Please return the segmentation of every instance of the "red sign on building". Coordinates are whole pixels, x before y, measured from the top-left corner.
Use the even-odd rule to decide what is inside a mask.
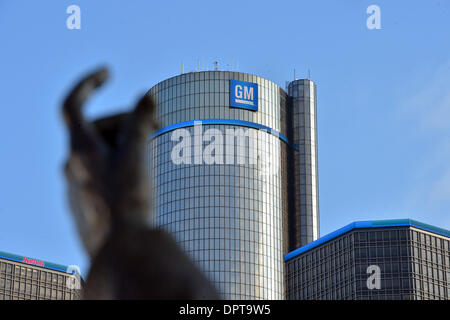
[[[41,261],[25,257],[23,257],[22,263],[32,264],[37,266],[44,267],[45,262],[43,261]]]

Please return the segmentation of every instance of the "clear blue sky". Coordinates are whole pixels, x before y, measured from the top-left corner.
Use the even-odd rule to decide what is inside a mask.
[[[380,1],[177,1],[0,1],[0,104],[1,108],[0,187],[0,250],[29,256],[67,265],[78,264],[85,275],[90,265],[78,239],[66,201],[62,167],[68,149],[67,136],[60,117],[60,103],[67,91],[81,75],[103,64],[111,67],[112,79],[88,102],[89,116],[94,117],[130,107],[140,95],[157,83],[180,72],[183,60],[186,72],[195,69],[199,58],[212,69],[212,62],[218,60],[220,69],[229,69],[233,58],[239,60],[239,71],[256,74],[272,80],[284,87],[285,81],[292,80],[294,67],[297,77],[306,77],[308,68],[318,86],[319,174],[321,229],[323,235],[356,220],[395,218],[411,218],[450,230],[450,1]],[[68,30],[66,9],[71,3],[81,7],[81,30]],[[366,9],[371,3],[381,7],[381,30],[368,30]]]

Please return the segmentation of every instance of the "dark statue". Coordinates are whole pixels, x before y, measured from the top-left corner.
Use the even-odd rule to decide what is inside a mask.
[[[91,122],[84,118],[82,109],[85,102],[94,90],[103,84],[108,78],[108,69],[101,69],[89,75],[79,82],[66,98],[63,107],[63,114],[70,136],[70,152],[65,169],[70,205],[83,244],[91,259],[91,266],[83,290],[83,299],[218,299],[217,292],[197,267],[177,245],[173,238],[162,230],[149,228],[147,223],[150,210],[150,190],[148,174],[146,148],[149,136],[157,129],[156,107],[149,95],[144,95],[131,112],[113,115]]]

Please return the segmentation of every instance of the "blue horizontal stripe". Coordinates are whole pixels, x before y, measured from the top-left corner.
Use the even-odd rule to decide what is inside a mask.
[[[39,261],[43,261],[45,266],[41,266],[29,263],[22,262],[25,256],[21,256],[0,251],[0,258],[16,262],[21,263],[25,266],[31,266],[49,269],[62,272],[66,272],[68,267],[62,265],[58,265],[48,262],[41,260],[30,258],[28,258],[34,260]]]
[[[181,128],[189,127],[194,126],[194,122],[201,122],[202,125],[233,125],[247,127],[262,130],[279,137],[279,138],[290,146],[297,150],[298,150],[298,145],[290,143],[286,136],[279,132],[269,127],[256,123],[242,120],[226,119],[202,119],[200,120],[196,120],[186,121],[170,125],[163,128],[153,133],[150,139],[154,139],[156,137],[168,132]]]
[[[410,226],[437,234],[445,236],[450,238],[450,231],[445,229],[440,228],[423,223],[410,219],[396,219],[392,220],[387,220],[365,221],[359,221],[348,224],[348,225],[328,234],[306,245],[292,251],[288,253],[284,256],[285,261],[289,260],[297,256],[337,237],[352,230],[357,229],[369,228],[392,227]]]

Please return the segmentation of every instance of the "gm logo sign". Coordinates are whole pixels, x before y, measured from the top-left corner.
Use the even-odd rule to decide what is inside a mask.
[[[230,80],[230,106],[233,107],[251,110],[256,112],[258,109],[258,85],[255,83],[234,80]]]

